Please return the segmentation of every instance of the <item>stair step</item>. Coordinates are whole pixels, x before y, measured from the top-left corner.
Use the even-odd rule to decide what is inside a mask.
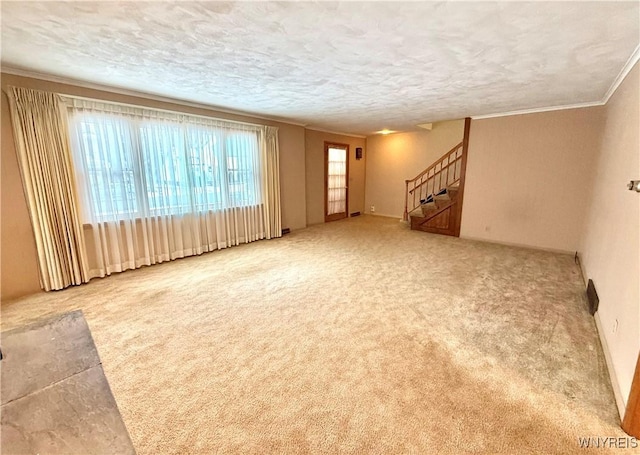
[[[435,211],[439,209],[435,202],[431,202],[429,203],[421,204],[421,210],[423,215],[426,216]]]
[[[449,192],[445,189],[444,189],[434,196],[434,199],[437,201],[447,200],[451,199]]]
[[[413,210],[414,211],[409,212],[408,216],[411,217],[423,217],[424,215],[423,210],[422,212],[421,207],[419,207]]]
[[[438,207],[432,197],[431,202],[425,202],[424,204],[420,204],[420,209],[422,210],[422,214],[425,216],[434,211],[434,210],[438,210]]]
[[[421,199],[420,202],[422,204],[433,202],[434,198],[432,197],[434,196],[433,194],[429,194],[425,199]]]
[[[454,185],[442,189],[436,194],[429,194],[426,198],[422,199],[420,206],[408,214],[412,218],[421,218],[428,217],[437,211],[449,205],[452,201],[456,199],[459,188],[459,184]]]

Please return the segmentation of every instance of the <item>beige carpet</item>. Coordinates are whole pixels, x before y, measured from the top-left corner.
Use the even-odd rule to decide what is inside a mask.
[[[2,305],[3,331],[43,315],[81,308],[86,315],[113,391],[139,454],[220,453],[582,453],[577,437],[623,437],[593,320],[586,310],[580,273],[570,256],[470,241],[411,231],[396,220],[366,216],[297,231],[280,239],[260,242],[116,275],[65,291],[34,296]]]

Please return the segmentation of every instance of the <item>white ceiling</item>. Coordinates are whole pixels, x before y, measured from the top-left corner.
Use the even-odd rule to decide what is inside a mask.
[[[380,129],[407,130],[420,123],[484,114],[601,101],[640,41],[639,2],[506,2],[484,3],[384,2],[321,2],[317,3],[235,2],[2,2],[2,65],[12,67],[293,121],[322,129],[368,134]]]

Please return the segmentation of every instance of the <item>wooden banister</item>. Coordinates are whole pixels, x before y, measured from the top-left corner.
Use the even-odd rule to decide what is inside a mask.
[[[464,140],[463,140],[435,161],[429,166],[412,179],[405,180],[405,207],[403,218],[406,222],[408,218],[408,213],[419,207],[424,192],[425,197],[432,193],[436,193],[450,185],[460,182],[462,176],[461,173],[463,164]],[[412,197],[411,203],[408,199]],[[431,192],[428,191],[431,186]]]
[[[455,165],[459,162],[459,158],[446,165],[447,166],[442,167],[440,171],[438,171],[438,174],[444,172],[444,170],[449,168],[450,166]],[[409,193],[412,193],[423,185],[427,183],[433,177],[431,177],[427,180],[422,182],[414,187],[413,189],[409,190]],[[408,183],[409,183],[413,180],[409,180]],[[459,180],[458,178],[456,181]]]
[[[433,164],[428,167],[423,171],[415,177],[412,179],[406,181],[409,182],[409,183],[418,179],[427,173],[431,170],[435,168],[435,166],[445,159],[446,158],[455,151],[463,146],[463,142],[460,142],[450,150],[433,162]]]
[[[425,169],[413,178],[405,181],[404,206],[404,212],[402,219],[406,221],[409,219],[409,213],[420,207],[420,200],[427,197],[431,194],[435,194],[448,187],[457,184],[460,188],[458,196],[458,206],[455,210],[461,210],[464,191],[465,174],[467,165],[467,153],[469,146],[469,130],[471,123],[471,118],[466,118],[464,124],[464,135],[461,143],[456,144],[453,148],[436,160]],[[457,213],[456,235],[460,235],[459,221],[461,213]]]

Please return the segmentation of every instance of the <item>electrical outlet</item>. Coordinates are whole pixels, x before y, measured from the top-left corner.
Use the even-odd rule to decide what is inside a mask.
[[[613,333],[616,333],[618,328],[618,320],[616,319],[613,325]]]
[[[370,212],[373,213],[375,212],[375,205],[371,205],[370,208]]]

